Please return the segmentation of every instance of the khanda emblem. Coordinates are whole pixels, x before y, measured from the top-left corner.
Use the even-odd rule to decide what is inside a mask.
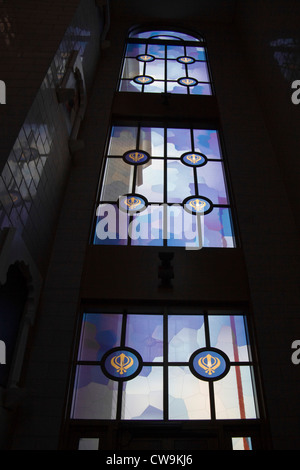
[[[212,356],[211,354],[207,354],[206,356],[200,358],[198,362],[198,365],[205,370],[205,373],[209,374],[207,375],[212,375],[219,366],[220,366],[221,362],[219,358],[217,357]]]
[[[191,155],[186,156],[186,159],[190,161],[193,164],[195,164],[199,162],[202,158],[200,155],[193,154],[189,154]]]
[[[195,80],[194,79],[184,78],[186,79],[182,79],[181,82],[185,85],[191,85],[195,84]]]
[[[143,202],[139,199],[134,197],[130,197],[124,200],[124,204],[131,210],[135,209]]]
[[[121,353],[121,354],[117,356],[113,356],[111,360],[111,364],[116,370],[120,375],[122,375],[127,372],[128,369],[133,365],[134,361],[133,357],[128,356],[123,353]]]
[[[137,162],[144,158],[145,156],[144,154],[137,152],[133,152],[128,155],[128,156],[132,161]]]
[[[199,212],[203,210],[206,205],[206,202],[202,200],[198,199],[195,199],[191,201],[190,200],[189,205],[193,207],[196,212]]]

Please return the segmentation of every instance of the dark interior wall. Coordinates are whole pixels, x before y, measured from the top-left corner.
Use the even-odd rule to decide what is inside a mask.
[[[211,65],[217,93],[218,110],[223,131],[241,237],[243,254],[222,253],[217,259],[222,271],[215,269],[209,253],[201,249],[191,261],[192,253],[176,252],[173,263],[174,271],[173,291],[159,291],[157,269],[159,262],[157,253],[140,250],[142,257],[130,256],[130,251],[119,247],[117,257],[114,249],[105,250],[88,246],[99,174],[110,122],[115,89],[119,73],[123,42],[129,27],[144,21],[146,17],[122,14],[125,10],[125,4],[121,10],[112,11],[111,28],[108,38],[111,42],[110,48],[102,52],[80,137],[86,141],[85,149],[76,155],[62,209],[41,304],[40,317],[32,349],[25,383],[29,393],[23,405],[14,443],[14,448],[54,449],[57,445],[65,402],[77,314],[82,299],[91,300],[112,297],[116,300],[130,297],[123,286],[121,291],[112,288],[112,280],[117,286],[126,279],[125,287],[130,281],[129,274],[139,275],[141,268],[146,280],[140,287],[139,298],[147,301],[154,294],[158,300],[187,299],[191,292],[181,282],[184,273],[191,280],[210,270],[202,291],[197,289],[196,300],[205,295],[208,300],[227,301],[236,296],[240,300],[251,299],[263,381],[274,447],[278,449],[298,448],[298,413],[297,371],[290,361],[290,344],[299,330],[298,312],[300,305],[298,287],[298,240],[285,186],[282,181],[281,168],[276,162],[275,146],[267,125],[265,111],[261,105],[258,92],[263,94],[262,87],[254,88],[252,80],[254,69],[241,46],[241,29],[250,42],[250,38],[241,21],[246,21],[241,12],[236,24],[203,21],[201,16],[182,21],[175,17],[174,24],[190,26],[203,32],[207,38]],[[150,15],[149,20],[156,21],[156,17]],[[144,270],[147,262],[150,269]]]

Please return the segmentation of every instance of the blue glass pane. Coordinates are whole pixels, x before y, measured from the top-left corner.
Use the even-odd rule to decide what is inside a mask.
[[[159,45],[149,44],[147,49],[147,53],[157,58],[164,58],[165,56],[165,46],[163,45]]]
[[[167,82],[167,91],[168,93],[181,94],[187,94],[188,92],[187,87],[179,85],[177,82]]]
[[[153,157],[160,157],[164,156],[164,128],[142,127],[140,131],[140,136],[139,149],[147,152]]]
[[[185,165],[179,160],[168,160],[167,165],[167,182],[168,196],[167,203],[180,203],[187,197],[195,194],[195,187],[193,173],[193,168]]]
[[[188,67],[188,76],[196,79],[201,82],[209,82],[209,78],[206,63],[204,62],[194,62],[196,63],[189,64]]]
[[[200,47],[187,46],[186,51],[187,49],[187,56],[193,57],[196,60],[206,60],[205,52],[204,48]]]
[[[164,163],[162,159],[152,159],[148,163],[144,165],[140,165],[137,169],[137,177],[136,192],[140,194],[146,198],[150,202],[163,202],[163,182],[164,170],[163,172]]]
[[[142,357],[144,362],[150,362],[162,360],[163,352],[163,317],[160,315],[128,315],[127,319],[126,340],[126,346],[136,349]]]
[[[202,236],[201,231],[198,225],[198,218],[184,210],[182,206],[174,205],[167,208],[167,246],[173,246],[189,248],[201,246],[202,242]]]
[[[140,214],[134,216],[132,222],[130,223],[130,227],[131,245],[136,246],[163,246],[163,207],[154,205],[151,205],[145,210]]]
[[[162,80],[164,79],[164,75],[165,65],[163,60],[159,59],[156,60],[148,63],[146,63],[145,74],[145,75],[150,76],[156,80]]]
[[[204,232],[203,245],[204,247],[225,248],[225,247],[230,248],[235,246],[235,242],[233,232],[231,220],[230,209],[226,208],[219,208],[215,207],[212,212],[204,216]]]
[[[208,84],[198,83],[196,86],[190,87],[190,94],[194,95],[212,95],[212,93],[211,86]]]
[[[176,157],[180,157],[184,152],[192,150],[191,143],[191,133],[189,129],[177,129],[168,128],[167,131],[167,156],[172,158]]]
[[[245,327],[244,316],[240,315],[209,315],[209,327],[211,343],[211,346],[219,349],[225,352],[231,361],[249,361],[249,347]]]
[[[200,194],[208,198],[215,204],[227,204],[228,202],[227,193],[225,185],[224,177],[223,166],[222,162],[208,161],[203,167],[197,168],[198,188],[199,194]]]
[[[182,46],[170,45],[172,46],[167,46],[167,58],[170,59],[175,59],[181,56],[184,56],[184,47]]]
[[[195,129],[193,130],[194,136],[194,140],[195,150],[206,155],[210,159],[220,159],[220,150],[219,143],[218,134],[216,130]]]
[[[186,76],[185,67],[185,65],[173,60],[168,60],[167,63],[167,79],[170,80],[176,80],[182,77]]]
[[[143,44],[128,44],[126,50],[126,56],[132,57],[136,57],[137,56],[145,53],[145,45]]]
[[[122,316],[117,314],[83,314],[82,330],[78,360],[95,360],[99,361],[107,350],[119,345],[120,343],[121,326],[122,322]]]
[[[135,38],[142,38],[165,37],[165,39],[173,40],[178,39],[190,41],[197,41],[198,39],[190,35],[180,32],[176,31],[160,30],[151,30],[153,31],[149,31],[134,33],[131,34],[130,37]]]
[[[197,315],[172,315],[168,317],[168,326],[169,362],[188,362],[192,354],[198,349],[205,346],[205,341],[204,320],[203,316]]]
[[[149,92],[150,93],[163,93],[165,88],[164,81],[159,81],[155,80],[154,82],[149,84],[150,85],[145,85],[144,90],[145,93]]]

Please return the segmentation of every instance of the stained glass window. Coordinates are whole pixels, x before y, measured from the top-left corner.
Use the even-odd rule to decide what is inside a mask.
[[[119,92],[170,93],[198,95],[212,95],[211,83],[207,60],[207,54],[204,40],[184,33],[164,30],[156,30],[131,34],[127,42],[119,85]]]
[[[157,420],[161,421],[182,420],[245,420],[258,418],[251,352],[248,337],[246,317],[241,314],[206,312],[182,315],[162,313],[148,314],[131,313],[109,314],[96,312],[83,314],[71,413],[71,419],[108,420],[114,419],[129,420]]]
[[[219,137],[219,133],[216,129],[151,126],[140,125],[131,126],[116,125],[112,128],[100,187],[93,232],[93,244],[159,246],[174,246],[190,248],[208,247],[219,248],[235,246],[235,237],[232,219],[232,210],[226,181],[225,168]]]

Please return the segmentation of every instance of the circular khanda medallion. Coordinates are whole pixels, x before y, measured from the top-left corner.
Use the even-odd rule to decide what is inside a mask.
[[[123,155],[123,160],[127,163],[129,164],[138,165],[146,163],[150,159],[150,155],[147,153],[143,151],[132,150],[127,152]]]
[[[139,55],[135,58],[138,60],[142,62],[151,62],[155,60],[155,57],[149,54],[141,54],[143,55]]]
[[[140,75],[142,76],[137,76],[132,80],[138,84],[143,85],[147,85],[153,82],[155,80],[152,77],[144,75]]]
[[[186,198],[183,202],[183,206],[186,211],[193,214],[198,214],[202,215],[207,214],[212,211],[213,207],[213,205],[211,201],[203,196],[193,196]]]
[[[109,378],[113,380],[120,381],[126,381],[131,379],[135,377],[140,373],[142,366],[142,359],[138,352],[133,349],[125,347],[120,347],[118,348],[114,348],[106,352],[102,359],[101,364],[101,368],[104,374]]]
[[[201,153],[197,152],[186,152],[188,153],[184,153],[181,157],[181,160],[185,165],[190,166],[194,166],[199,167],[204,165],[207,163],[207,159],[205,155]]]
[[[148,204],[148,203],[147,199],[143,196],[139,194],[131,193],[133,194],[129,194],[121,196],[118,201],[118,206],[120,210],[129,214],[129,215],[133,215],[142,211],[146,209]]]
[[[207,381],[211,381],[218,380],[224,377],[228,372],[230,367],[230,363],[228,358],[226,354],[222,351],[216,348],[203,348],[194,352],[191,357],[189,362],[189,366],[192,373],[197,377],[203,380]]]
[[[181,85],[189,87],[197,85],[198,81],[194,78],[184,77],[178,79],[178,83]]]
[[[180,56],[182,57],[178,57],[177,60],[180,63],[186,64],[190,64],[195,62],[195,59],[191,57],[187,56]]]

